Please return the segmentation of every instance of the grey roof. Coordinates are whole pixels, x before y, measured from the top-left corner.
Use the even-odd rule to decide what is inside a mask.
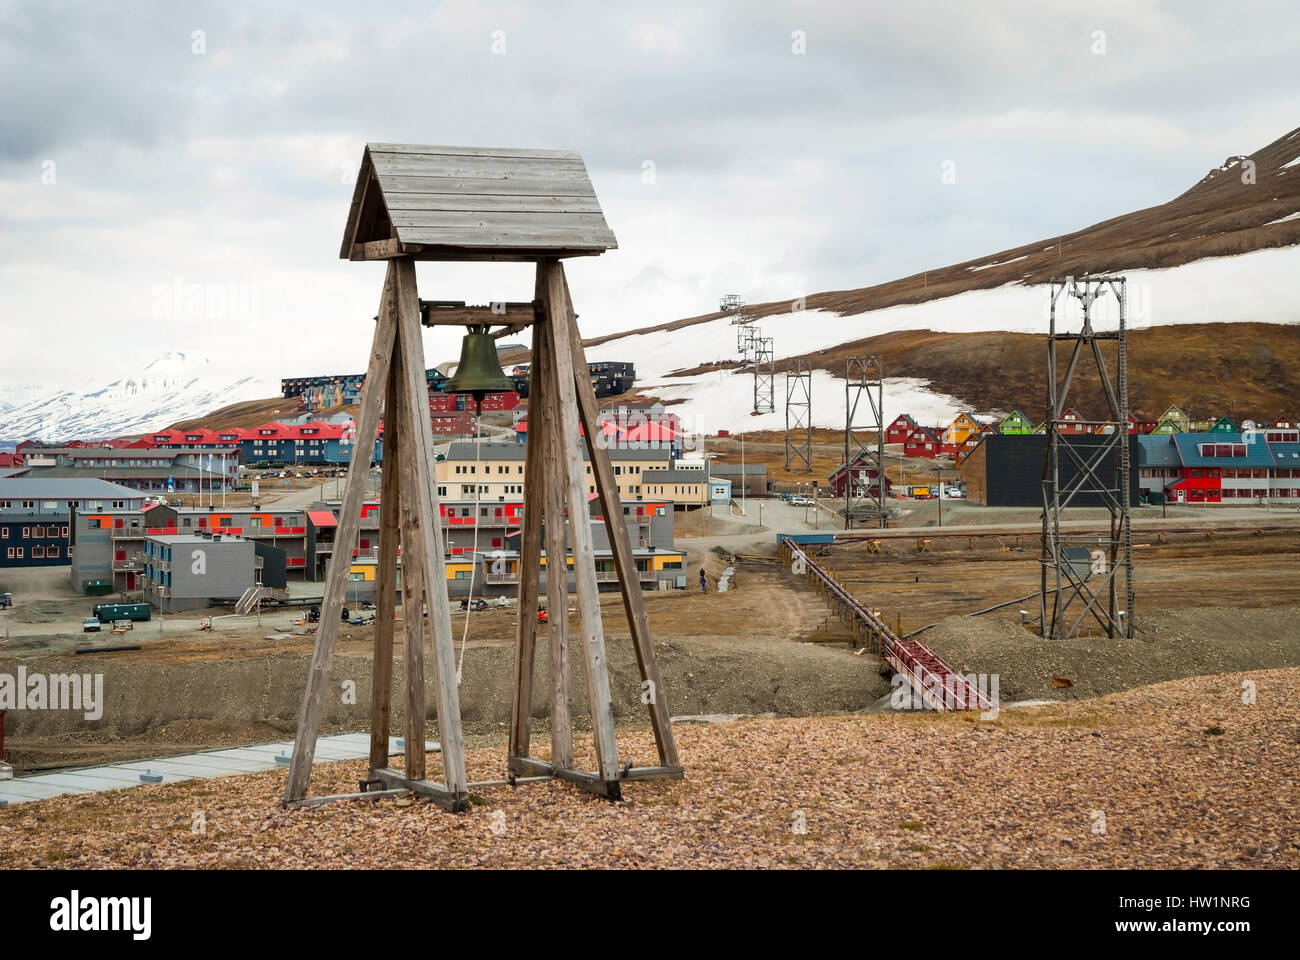
[[[701,470],[667,469],[660,469],[656,470],[645,470],[640,474],[644,483],[706,483],[709,479],[705,471]]]
[[[453,441],[449,444],[446,456],[448,460],[471,460],[478,459],[484,461],[525,461],[526,445],[511,441],[504,443],[497,442],[476,444],[472,441]],[[608,451],[611,460],[628,461],[638,460],[667,462],[671,457],[670,447],[640,448],[626,448],[611,446]],[[588,458],[585,442],[581,447],[584,460]]]
[[[342,260],[351,258],[353,244],[395,239],[412,253],[485,256],[494,252],[599,254],[618,245],[605,220],[580,154],[571,151],[369,143],[364,151],[340,253]]]
[[[743,465],[711,462],[709,466],[709,472],[715,476],[750,475],[767,475],[767,464],[745,464]]]
[[[58,455],[75,457],[131,459],[147,458],[152,459],[170,459],[180,456],[212,454],[215,461],[224,453],[228,458],[239,449],[239,441],[233,441],[227,445],[180,448],[151,447],[147,448],[105,448],[97,447],[35,448],[26,451],[28,458],[44,456]]]
[[[162,466],[142,467],[109,467],[105,466],[87,467],[62,466],[54,467],[32,467],[31,479],[42,479],[77,478],[95,474],[102,474],[113,478],[132,479],[153,479],[169,476],[179,479],[214,478],[221,478],[225,476],[215,464],[212,470],[191,466],[170,464]]]
[[[1137,436],[1138,448],[1138,466],[1143,467],[1179,467],[1183,464],[1180,455],[1171,435],[1152,434]]]
[[[213,537],[204,537],[198,533],[175,534],[146,534],[145,539],[154,540],[165,544],[188,543],[252,543],[252,541],[236,535],[219,534],[220,539]]]
[[[30,476],[11,478],[0,478],[0,499],[63,500],[99,500],[128,499],[144,500],[145,493],[103,480],[85,476],[69,478],[42,476]]]

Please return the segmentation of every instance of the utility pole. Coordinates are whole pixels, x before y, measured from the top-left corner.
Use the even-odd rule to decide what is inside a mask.
[[[936,493],[938,500],[938,527],[942,528],[943,502],[943,486],[941,473],[942,467],[936,463],[934,467],[936,478]]]

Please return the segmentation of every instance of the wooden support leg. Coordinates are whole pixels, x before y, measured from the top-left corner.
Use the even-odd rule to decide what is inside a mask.
[[[593,543],[590,529],[584,463],[578,448],[578,412],[573,361],[572,332],[562,266],[557,259],[547,258],[538,263],[546,277],[546,322],[541,325],[557,372],[559,422],[556,446],[561,450],[568,480],[569,524],[587,668],[589,700],[593,723],[598,775],[606,782],[615,782],[618,772],[618,754],[601,616],[599,592],[595,576]],[[621,505],[617,515],[621,522]]]
[[[545,427],[535,418],[530,430],[541,431],[527,442],[525,454],[524,512],[518,566],[518,600],[513,697],[508,754],[509,760],[528,757],[530,750],[530,721],[539,587],[541,542],[544,502],[542,455],[545,444]],[[535,325],[533,336],[534,354],[543,347],[544,338]],[[537,385],[533,384],[530,406],[537,401]],[[539,276],[538,284],[540,296],[541,281]]]
[[[445,553],[436,492],[434,452],[414,262],[402,257],[395,262],[398,282],[397,313],[403,352],[403,378],[405,382],[405,399],[412,415],[406,420],[411,432],[403,431],[403,446],[415,453],[416,473],[412,487],[404,487],[407,496],[414,500],[416,521],[412,539],[405,540],[404,558],[418,550],[425,561],[425,588],[432,631],[440,740],[446,789],[456,801],[468,794],[449,600],[445,577]]]
[[[563,308],[555,312],[564,317],[569,330],[570,366],[575,375],[576,400],[584,428],[589,457],[605,521],[641,677],[650,700],[648,706],[661,764],[666,767],[676,767],[679,762],[671,727],[667,695],[661,680],[631,545],[623,515],[621,501],[607,451],[604,447],[595,394],[588,375],[585,357],[561,263],[554,266],[563,300]]]
[[[406,714],[405,773],[410,780],[426,779],[425,730],[427,711],[424,678],[424,650],[425,640],[424,593],[435,589],[426,555],[411,546],[419,542],[419,514],[413,497],[409,496],[401,500],[400,519],[404,549],[403,563],[404,573],[403,606],[405,634]],[[412,424],[413,416],[405,385],[408,350],[403,329],[399,331],[397,353],[394,359],[394,376],[399,388],[395,408],[403,427],[399,429],[400,444],[392,463],[398,470],[400,487],[408,491],[417,490],[415,477],[419,468],[416,458],[416,445],[409,440],[407,427]]]
[[[394,624],[399,524],[400,494],[398,455],[400,448],[400,418],[397,401],[399,381],[395,364],[391,364],[386,383],[384,412],[385,420],[385,453],[381,492],[379,556],[376,578],[376,626],[373,659],[370,764],[371,770],[387,766],[391,709],[391,694],[393,670]]]
[[[531,404],[535,404],[543,427],[543,438],[530,438],[529,443],[542,439],[543,459],[542,486],[544,491],[547,568],[547,601],[549,610],[550,652],[552,675],[552,765],[563,770],[573,766],[572,717],[568,631],[568,581],[566,557],[566,483],[562,458],[558,381],[551,348],[545,337],[540,337],[534,356],[532,384],[539,388]],[[580,506],[578,514],[586,514]]]
[[[342,603],[345,595],[350,564],[350,544],[356,540],[360,526],[360,514],[372,458],[382,396],[388,375],[397,325],[397,261],[389,262],[358,420],[357,431],[334,552],[330,560],[316,641],[303,700],[285,794],[285,803],[303,799],[306,795],[335,644],[338,636]]]

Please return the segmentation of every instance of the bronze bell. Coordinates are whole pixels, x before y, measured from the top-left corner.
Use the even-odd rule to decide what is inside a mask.
[[[444,391],[450,393],[468,393],[474,397],[476,407],[480,409],[483,397],[491,393],[505,393],[515,389],[513,382],[503,373],[497,352],[495,339],[489,334],[489,324],[469,325],[462,342],[462,352],[454,376],[445,383]]]

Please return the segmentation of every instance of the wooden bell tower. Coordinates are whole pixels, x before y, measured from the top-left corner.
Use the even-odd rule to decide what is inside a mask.
[[[496,338],[533,326],[523,524],[519,559],[515,665],[507,779],[496,783],[559,778],[608,798],[620,797],[622,781],[682,777],[632,549],[562,264],[565,257],[598,255],[616,247],[579,154],[573,152],[369,144],[363,155],[341,251],[344,260],[386,260],[388,265],[362,398],[351,466],[327,582],[285,794],[286,805],[305,801],[351,559],[381,410],[385,424],[371,721],[370,780],[426,796],[450,810],[469,809],[469,789],[486,785],[467,782],[421,325],[500,326]],[[588,506],[583,442],[601,505],[637,661],[660,761],[648,768],[619,763]],[[541,564],[552,557],[563,572],[568,526],[597,762],[596,771],[573,768],[567,575],[547,577],[553,715],[550,760],[530,757],[530,718]],[[473,308],[436,301],[423,311],[416,287],[415,260],[536,262],[534,301]],[[388,752],[399,534],[406,679],[405,769],[389,769]],[[425,651],[430,645],[443,770],[441,783],[425,778]]]

